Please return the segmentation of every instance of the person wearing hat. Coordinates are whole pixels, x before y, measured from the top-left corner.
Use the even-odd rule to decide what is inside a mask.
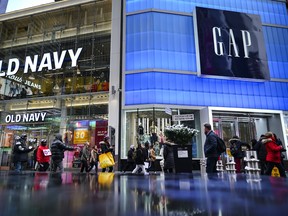
[[[64,170],[63,163],[64,153],[66,150],[70,151],[74,151],[75,149],[74,147],[70,147],[65,145],[62,140],[62,135],[60,134],[56,134],[54,139],[51,145],[51,151],[52,155],[51,166],[53,172],[56,172],[58,167],[61,172],[65,171]]]
[[[15,138],[15,144],[13,148],[15,170],[20,173],[22,171],[23,167],[23,163],[26,163],[28,160],[28,152],[33,151],[34,148],[31,146],[27,147],[26,144],[27,136],[26,134],[22,134],[21,137],[17,136]]]
[[[130,145],[130,149],[128,150],[127,161],[127,162],[123,170],[124,174],[127,170],[131,170],[132,171],[135,167],[135,161],[133,157],[133,156],[135,149],[134,145]]]
[[[39,172],[40,171],[47,171],[48,167],[49,169],[49,165],[51,154],[51,152],[47,145],[47,140],[45,139],[41,139],[40,144],[40,145],[37,150],[37,154],[36,155],[39,169],[38,167]]]
[[[281,163],[281,153],[282,151],[286,151],[287,150],[282,147],[284,146],[278,146],[274,135],[272,132],[267,132],[265,135],[266,139],[263,139],[262,141],[266,146],[267,153],[266,158],[267,167],[265,175],[271,175],[272,171],[275,165],[278,169],[281,177],[287,178],[286,177],[285,170],[282,164]]]

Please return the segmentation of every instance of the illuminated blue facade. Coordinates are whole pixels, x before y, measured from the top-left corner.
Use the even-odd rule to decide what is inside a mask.
[[[126,0],[126,28],[125,83],[125,105],[155,104],[187,106],[207,106],[280,110],[288,111],[288,17],[285,3],[265,0],[167,0]],[[262,20],[271,81],[259,82],[243,80],[220,79],[197,77],[197,70],[195,41],[194,32],[193,13],[195,6],[227,10],[260,15]]]

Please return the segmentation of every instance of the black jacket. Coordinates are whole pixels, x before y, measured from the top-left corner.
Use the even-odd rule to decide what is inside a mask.
[[[171,144],[167,143],[165,143],[164,146],[163,154],[164,160],[164,169],[170,169],[175,167],[174,158],[173,150],[173,146]]]
[[[145,155],[144,157],[144,152],[145,150],[141,147],[137,147],[136,152],[136,156],[135,163],[138,165],[144,165]]]
[[[34,148],[29,149],[25,144],[24,142],[17,141],[15,144],[14,148],[13,149],[14,158],[12,159],[14,159],[14,163],[19,162],[27,162],[28,160],[28,152],[32,151],[33,149]]]
[[[135,150],[130,148],[128,152],[127,162],[134,162],[133,157],[133,153]]]
[[[205,144],[204,145],[204,149],[205,157],[218,157],[219,155],[219,153],[217,151],[217,135],[212,131],[210,131],[206,136]]]
[[[263,138],[259,140],[256,144],[253,149],[254,150],[257,152],[258,159],[262,161],[266,161],[267,152],[265,143],[262,142],[262,140],[266,139],[264,138]]]
[[[54,161],[62,161],[64,157],[64,151],[67,150],[72,151],[75,149],[72,147],[66,146],[62,141],[58,139],[54,139],[54,141],[52,143],[50,149],[51,147],[52,159]]]

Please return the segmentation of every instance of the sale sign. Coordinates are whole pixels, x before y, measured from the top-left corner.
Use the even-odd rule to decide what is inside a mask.
[[[73,143],[77,145],[78,144],[83,144],[88,141],[89,141],[89,133],[88,129],[82,128],[83,129],[78,129],[74,130],[74,141]]]

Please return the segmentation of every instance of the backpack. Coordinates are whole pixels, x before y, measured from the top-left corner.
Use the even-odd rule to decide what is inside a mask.
[[[222,139],[218,136],[216,136],[217,140],[217,153],[221,154],[225,152],[226,150],[226,146],[224,140]]]

